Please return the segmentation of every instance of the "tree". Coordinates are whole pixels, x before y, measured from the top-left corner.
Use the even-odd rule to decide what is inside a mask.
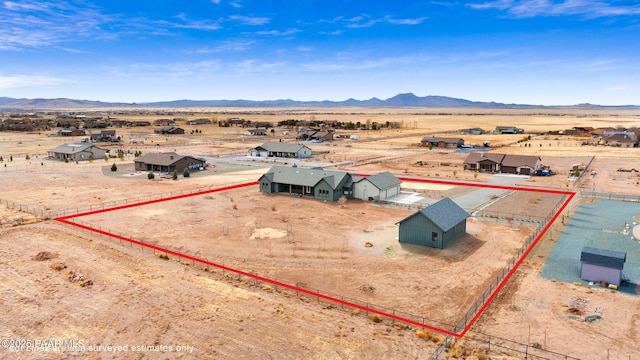
[[[104,161],[107,162],[109,158],[108,157],[106,154],[103,156]]]
[[[124,153],[123,151],[119,151],[118,154],[118,158],[121,160],[125,159],[124,158]]]
[[[89,162],[93,162],[94,159],[93,154],[90,154],[88,160]]]
[[[25,157],[26,160],[30,160],[30,157],[27,153]]]
[[[177,180],[178,179],[178,175],[176,170],[175,169],[172,173],[172,178],[173,180]]]
[[[155,176],[153,172],[149,172],[147,176],[149,180],[153,180],[155,177]]]
[[[112,172],[116,172],[117,171],[117,167],[116,163],[113,163],[113,164],[110,169]]]
[[[190,177],[190,173],[188,169],[189,168],[185,168],[183,172],[183,177],[187,178]]]

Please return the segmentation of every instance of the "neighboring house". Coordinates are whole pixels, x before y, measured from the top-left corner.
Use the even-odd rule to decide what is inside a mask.
[[[505,156],[504,154],[489,153],[479,152],[471,152],[467,157],[463,163],[465,170],[473,170],[483,172],[495,173],[500,171],[500,165]]]
[[[193,170],[200,170],[206,168],[206,160],[184,155],[179,155],[173,152],[166,153],[149,153],[136,158],[134,162],[136,171],[149,171],[161,173],[170,173],[174,171],[181,173],[186,169]]]
[[[172,126],[167,126],[159,129],[154,130],[154,133],[157,134],[166,135],[185,134],[185,130],[181,128]]]
[[[65,129],[62,129],[58,131],[58,135],[61,136],[82,136],[86,134],[85,130],[83,129],[69,128]]]
[[[243,134],[247,136],[266,136],[267,134],[267,130],[263,128],[259,128],[261,129],[252,129],[246,130]]]
[[[471,128],[467,129],[462,129],[461,132],[462,134],[469,135],[481,135],[485,133],[485,132],[483,129],[479,128]]]
[[[332,141],[333,139],[333,132],[323,131],[316,131],[307,137],[307,141],[308,140],[315,142],[319,142]]]
[[[175,125],[175,121],[171,119],[158,119],[154,121],[154,125],[157,126],[173,126]]]
[[[102,159],[107,152],[107,150],[100,148],[93,144],[85,143],[80,144],[67,144],[59,146],[54,149],[48,151],[48,157],[52,159],[58,160],[79,161],[89,160],[90,158],[95,159]]]
[[[456,204],[450,198],[445,198],[421,210],[398,222],[399,230],[399,242],[443,249],[456,239],[466,233],[466,220],[470,215]]]
[[[353,187],[354,197],[359,199],[368,200],[385,200],[400,193],[400,189],[401,181],[389,171],[365,177],[356,176],[352,176],[354,185]]]
[[[116,136],[116,130],[103,130],[98,133],[92,133],[91,136],[90,140],[93,142],[114,142],[118,141],[117,137]]]
[[[212,123],[211,120],[207,119],[197,119],[193,120],[187,121],[187,124],[190,125],[199,125],[210,124]]]
[[[481,172],[498,173],[505,173],[523,175],[535,175],[541,167],[541,158],[537,156],[515,155],[509,155],[494,153],[473,152],[469,154],[463,163],[465,170],[472,170]]]
[[[619,287],[622,282],[622,272],[626,258],[626,253],[622,252],[594,248],[592,247],[584,247],[581,253],[581,279],[588,281],[604,281]]]
[[[497,126],[495,130],[495,133],[502,134],[520,134],[524,133],[524,129],[513,126]]]
[[[294,166],[290,167],[286,166],[273,166],[270,170],[259,178],[259,183],[260,191],[264,193],[277,193],[296,194],[302,196],[311,196],[317,199],[335,201],[344,196],[351,199],[353,182],[348,172],[333,170],[327,170],[320,168],[301,168]]]
[[[311,156],[312,152],[310,148],[303,144],[280,142],[267,142],[255,148],[250,150],[250,155],[253,157],[274,157],[297,158],[305,158]]]
[[[126,123],[129,126],[136,127],[151,126],[151,123],[148,121],[134,121]]]
[[[537,156],[515,155],[505,155],[500,166],[500,172],[503,173],[523,175],[532,175],[536,174],[541,167],[541,158]]]
[[[450,138],[429,136],[425,136],[420,142],[421,146],[425,147],[444,148],[458,148],[464,144],[464,140],[460,138]]]
[[[631,148],[635,146],[636,142],[636,137],[634,132],[630,134],[615,134],[607,136],[601,139],[600,143],[606,145],[627,148]]]

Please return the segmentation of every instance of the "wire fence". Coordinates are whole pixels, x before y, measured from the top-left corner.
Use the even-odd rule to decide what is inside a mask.
[[[10,226],[14,226],[31,223],[42,221],[48,219],[48,211],[40,208],[19,203],[9,200],[0,199],[0,204],[6,207],[14,210],[18,212],[15,216],[9,216],[7,220],[0,219],[0,228]]]
[[[596,198],[601,199],[622,201],[631,202],[640,202],[640,195],[619,194],[603,192],[591,191],[587,190],[583,190],[579,193],[581,197],[590,198]]]
[[[116,208],[166,200],[187,196],[190,194],[197,194],[204,193],[235,186],[248,185],[253,183],[241,182],[230,182],[227,183],[191,189],[160,193],[154,193],[146,195],[136,196],[138,197],[110,201],[98,204],[93,204],[64,209],[53,211],[46,211],[47,217],[54,219],[60,217],[70,216],[88,212],[101,211]]]

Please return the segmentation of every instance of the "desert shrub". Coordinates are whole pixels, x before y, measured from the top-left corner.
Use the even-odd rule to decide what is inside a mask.
[[[117,170],[117,166],[114,162],[110,169],[112,172],[116,172]]]
[[[65,158],[64,161],[66,163],[68,163],[69,162],[68,158]]]
[[[183,177],[187,178],[190,177],[190,173],[188,169],[189,168],[185,168],[183,172]]]
[[[107,162],[109,158],[106,154],[103,156],[104,161]]]
[[[375,323],[381,323],[383,320],[380,316],[376,314],[373,314],[369,316],[370,320],[374,322]]]
[[[238,208],[237,204],[233,204],[232,207],[234,210],[237,210]]]
[[[271,205],[271,210],[274,211],[278,210],[277,209],[276,205],[274,204]]]
[[[153,172],[149,172],[147,175],[147,176],[149,180],[153,180],[155,177],[154,173]]]
[[[169,258],[167,254],[165,253],[160,253],[156,256],[159,256],[157,257],[164,260],[168,260]]]
[[[173,180],[177,180],[178,179],[178,175],[176,170],[175,169],[172,173],[172,178]]]
[[[25,157],[26,160],[30,160],[30,157],[27,153]]]

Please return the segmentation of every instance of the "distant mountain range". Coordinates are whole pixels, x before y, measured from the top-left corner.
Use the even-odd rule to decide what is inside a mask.
[[[342,101],[297,101],[288,99],[256,101],[250,100],[179,100],[159,102],[135,103],[120,103],[69,99],[65,98],[51,99],[20,99],[5,97],[0,97],[0,109],[9,110],[45,110],[68,109],[97,108],[159,108],[202,107],[224,107],[259,108],[271,107],[276,108],[312,108],[353,107],[417,107],[440,108],[455,108],[459,107],[470,108],[553,108],[562,107],[590,109],[640,109],[638,105],[607,106],[588,104],[584,104],[561,106],[550,106],[519,104],[508,104],[492,102],[480,102],[443,96],[428,96],[420,97],[410,93],[405,93],[383,100],[374,97],[367,100],[357,100],[352,98]]]

